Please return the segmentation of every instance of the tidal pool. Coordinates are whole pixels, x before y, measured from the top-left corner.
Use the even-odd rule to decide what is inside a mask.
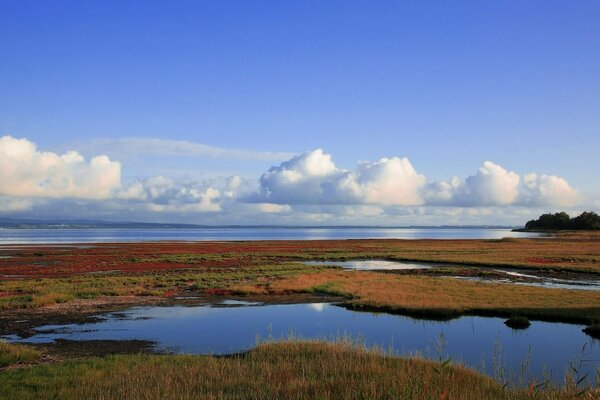
[[[329,261],[304,261],[303,263],[307,265],[321,266],[326,265],[332,265],[339,266],[345,269],[358,270],[404,270],[427,269],[432,268],[432,266],[424,263],[403,262],[380,260],[359,260],[339,261],[331,260]]]
[[[455,278],[491,283],[515,284],[548,288],[566,289],[581,290],[600,291],[600,281],[593,279],[584,280],[582,279],[564,279],[554,278],[532,275],[528,273],[522,273],[508,270],[494,269],[495,272],[499,272],[505,274],[507,278],[470,277],[452,276]],[[524,279],[522,280],[513,280],[515,279]]]
[[[434,263],[408,262],[381,260],[374,260],[356,260],[338,261],[334,260],[318,261],[304,261],[303,264],[316,266],[331,265],[338,266],[349,270],[372,271],[415,270],[432,269],[446,267],[455,267],[479,269],[497,272],[506,276],[506,278],[492,277],[478,277],[455,275],[447,275],[448,277],[490,283],[515,284],[552,288],[600,291],[600,281],[593,279],[563,279],[546,277],[534,275],[528,271],[505,269],[496,267],[478,266],[462,266],[449,263]]]
[[[515,331],[505,326],[503,319],[468,316],[446,322],[419,320],[403,316],[353,311],[328,303],[273,305],[229,301],[224,303],[198,306],[136,307],[123,312],[103,314],[99,322],[79,324],[51,325],[39,327],[36,335],[23,339],[13,335],[5,338],[19,342],[47,343],[58,339],[79,340],[145,340],[155,342],[157,350],[178,353],[203,354],[226,354],[239,352],[252,348],[259,338],[283,339],[292,336],[308,339],[334,340],[341,337],[349,337],[370,346],[379,346],[400,355],[420,355],[433,358],[451,358],[493,376],[504,367],[504,381],[510,380],[512,384],[519,384],[519,377],[533,378],[538,382],[546,378],[561,383],[569,362],[578,362],[582,357],[586,360],[581,373],[591,372],[590,376],[595,376],[593,371],[600,365],[600,342],[585,335],[579,325],[533,321],[527,330]],[[521,373],[523,365],[528,365],[526,374]]]

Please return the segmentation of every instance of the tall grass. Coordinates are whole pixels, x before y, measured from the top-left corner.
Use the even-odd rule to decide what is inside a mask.
[[[537,391],[534,398],[528,389],[516,390],[504,387],[496,381],[461,366],[440,362],[393,357],[380,350],[367,348],[346,342],[330,343],[310,341],[294,341],[279,343],[264,343],[247,353],[231,357],[132,355],[67,361],[56,365],[41,365],[31,368],[1,372],[0,378],[0,398],[23,399],[53,398],[70,399],[286,399],[528,399],[563,399],[572,394],[564,389],[546,387]],[[583,395],[594,394],[593,389],[584,388]]]
[[[22,362],[30,362],[39,359],[40,353],[36,350],[28,346],[21,345],[15,344],[11,344],[0,340],[0,368],[2,368],[15,364]]]

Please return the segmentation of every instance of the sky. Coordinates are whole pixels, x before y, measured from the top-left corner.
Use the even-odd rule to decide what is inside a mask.
[[[543,212],[600,210],[600,156],[600,3],[596,1],[176,1],[0,1],[0,217],[94,219],[215,224],[372,225],[521,224]]]

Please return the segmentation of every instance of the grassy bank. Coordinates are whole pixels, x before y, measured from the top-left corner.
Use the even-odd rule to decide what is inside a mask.
[[[499,383],[464,367],[424,360],[392,357],[375,350],[369,350],[346,343],[329,344],[320,342],[285,342],[263,344],[246,354],[232,357],[132,355],[113,356],[64,361],[60,363],[0,371],[0,399],[141,399],[382,399],[568,399],[587,388],[570,383],[562,388],[532,387],[524,390],[506,389]],[[598,393],[588,388],[578,398],[594,398]]]
[[[237,293],[248,294],[280,294],[297,292],[334,294],[348,298],[350,306],[361,308],[443,318],[466,314],[511,316],[518,315],[541,319],[570,321],[588,324],[600,319],[600,293],[591,291],[552,289],[519,285],[482,283],[449,278],[389,274],[385,273],[337,270],[306,274],[298,274],[262,284],[234,286],[232,290]]]

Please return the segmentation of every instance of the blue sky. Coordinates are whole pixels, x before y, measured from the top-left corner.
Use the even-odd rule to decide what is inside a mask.
[[[103,154],[120,163],[119,180],[110,187],[112,194],[98,199],[78,191],[3,190],[0,179],[0,213],[52,217],[60,214],[65,204],[80,203],[79,216],[226,223],[235,222],[255,223],[274,216],[248,207],[279,208],[275,222],[363,222],[425,223],[449,220],[482,223],[513,223],[541,211],[570,207],[575,210],[598,207],[600,189],[598,148],[600,141],[600,3],[594,1],[414,1],[240,2],[0,1],[0,136],[26,139],[42,151],[63,154],[73,149],[87,158]],[[158,176],[172,180],[172,195],[181,198],[181,191],[217,189],[220,210],[179,210],[167,197],[146,202],[174,205],[167,211],[136,198],[134,207],[116,193]],[[268,187],[282,181],[263,179],[266,171],[299,154],[308,154],[317,148],[332,156],[335,167],[326,171],[336,179],[303,175],[302,182],[318,191],[309,199],[294,203],[290,193],[312,193],[305,185]],[[493,191],[511,191],[517,183],[506,176],[509,188],[467,185],[468,176],[476,176],[487,160],[519,175],[522,187],[527,173],[536,172],[535,195],[521,189],[506,201]],[[377,163],[382,157],[406,159],[424,181],[407,179],[405,163],[390,163],[378,177],[369,176],[356,165],[361,161]],[[541,180],[541,175],[561,177],[579,196],[542,198],[539,192],[563,190],[564,184]],[[434,182],[449,182],[455,175],[461,181],[443,201],[431,193]],[[360,181],[351,194],[339,192],[347,174]],[[234,176],[243,179],[224,205],[227,180]],[[86,163],[63,170],[67,181],[84,169]],[[23,176],[31,176],[31,164],[18,164]],[[344,207],[369,208],[346,215],[339,210]],[[48,177],[36,169],[37,185]],[[412,184],[420,194],[405,195]],[[335,186],[335,193],[324,200]]]

